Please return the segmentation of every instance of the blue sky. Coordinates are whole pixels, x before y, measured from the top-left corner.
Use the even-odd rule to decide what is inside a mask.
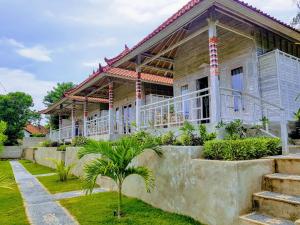
[[[123,50],[125,44],[131,47],[149,33],[168,17],[188,1],[185,0],[66,0],[0,0],[0,93],[15,91],[23,91],[32,95],[37,109],[43,109],[42,98],[57,82],[70,81],[78,83],[85,79],[105,56],[109,58],[114,56]],[[288,23],[296,13],[296,8],[293,0],[247,0],[245,1]]]

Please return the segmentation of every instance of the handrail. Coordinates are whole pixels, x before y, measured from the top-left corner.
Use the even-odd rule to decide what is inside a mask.
[[[267,101],[254,95],[250,94],[246,92],[244,92],[237,90],[229,88],[221,87],[219,88],[222,90],[234,92],[237,92],[241,94],[241,95],[245,95],[260,101],[263,103],[270,105],[276,108],[282,110],[280,111],[284,111],[284,108],[281,107],[273,103]]]
[[[202,93],[203,92],[211,90],[209,89],[211,88],[207,88],[199,90],[192,92],[191,92],[178,96],[177,96],[167,99],[153,103],[152,103],[145,105],[141,106],[141,109],[143,109],[143,108],[159,104],[168,103],[166,102],[172,101],[177,99],[182,98],[186,96],[188,96],[192,94]]]

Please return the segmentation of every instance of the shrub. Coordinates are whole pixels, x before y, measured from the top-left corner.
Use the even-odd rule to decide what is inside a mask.
[[[40,134],[32,134],[31,137],[45,137],[47,135],[43,134],[39,133]]]
[[[65,144],[63,145],[59,145],[61,146],[57,147],[57,151],[66,151],[66,148],[70,146],[70,145]]]
[[[280,138],[244,138],[246,139],[230,140],[217,140],[207,141],[204,146],[204,152],[203,150],[204,157],[208,159],[219,160],[245,160],[256,159],[267,156],[277,155],[281,153],[280,146]]]
[[[181,136],[179,137],[179,141],[180,141],[182,145],[187,146],[191,146],[200,145],[200,141],[199,137],[197,137],[194,133],[195,129],[193,125],[190,122],[186,121],[185,121],[180,129],[182,132]]]
[[[199,125],[199,129],[200,141],[200,145],[202,145],[207,141],[209,141],[214,139],[218,136],[217,135],[214,131],[213,133],[208,133],[207,130],[206,126],[204,124],[200,124],[202,125]]]
[[[72,140],[72,146],[76,146],[81,147],[87,144],[88,138],[82,136],[78,136],[73,139]]]
[[[58,147],[59,145],[59,143],[55,141],[51,143],[51,147]]]
[[[238,119],[233,121],[232,121],[227,124],[225,124],[222,122],[216,127],[218,128],[225,127],[225,133],[226,131],[225,138],[225,139],[234,140],[235,140],[247,137],[246,136],[246,134],[247,130],[243,124],[243,121]]]
[[[166,133],[161,137],[161,144],[164,145],[173,145],[175,141],[176,138],[175,137],[174,133],[171,131],[170,131]]]
[[[47,141],[44,141],[39,144],[41,148],[42,147],[51,147],[52,145],[51,141],[49,140],[45,140]]]
[[[66,166],[64,161],[62,160],[58,160],[50,158],[49,160],[53,162],[55,165],[57,173],[58,176],[60,181],[64,182],[67,181],[67,180],[69,176],[70,171],[74,165],[72,165]]]

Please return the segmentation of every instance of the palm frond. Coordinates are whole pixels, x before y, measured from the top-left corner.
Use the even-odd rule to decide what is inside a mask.
[[[125,172],[125,177],[131,175],[135,174],[140,176],[144,179],[147,192],[149,192],[153,189],[154,185],[154,180],[155,182],[152,171],[146,167],[139,166],[141,167],[129,167]]]
[[[91,193],[95,186],[97,178],[100,175],[109,177],[115,181],[117,180],[116,171],[116,167],[113,163],[112,161],[100,158],[93,161],[89,164],[85,165],[84,169],[85,173],[84,182],[84,189],[86,189],[86,193]]]
[[[89,140],[85,146],[79,150],[78,155],[79,158],[81,158],[86,155],[89,154],[100,154],[104,155],[110,151],[112,147],[112,143],[105,141],[101,141]]]

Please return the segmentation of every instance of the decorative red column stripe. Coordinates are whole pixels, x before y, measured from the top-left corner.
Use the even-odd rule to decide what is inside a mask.
[[[136,97],[137,99],[141,99],[142,97],[141,82],[141,72],[137,72],[136,87]]]
[[[210,74],[213,75],[219,75],[219,71],[218,56],[217,46],[218,42],[218,38],[216,37],[211,37],[213,38],[209,38],[209,47],[210,65]]]
[[[113,96],[114,98],[113,93],[113,83],[111,83],[113,82],[109,83],[109,94],[108,92],[109,96],[109,109],[113,109]]]
[[[84,116],[87,117],[88,115],[88,101],[86,97],[84,104],[85,104],[84,107]]]

